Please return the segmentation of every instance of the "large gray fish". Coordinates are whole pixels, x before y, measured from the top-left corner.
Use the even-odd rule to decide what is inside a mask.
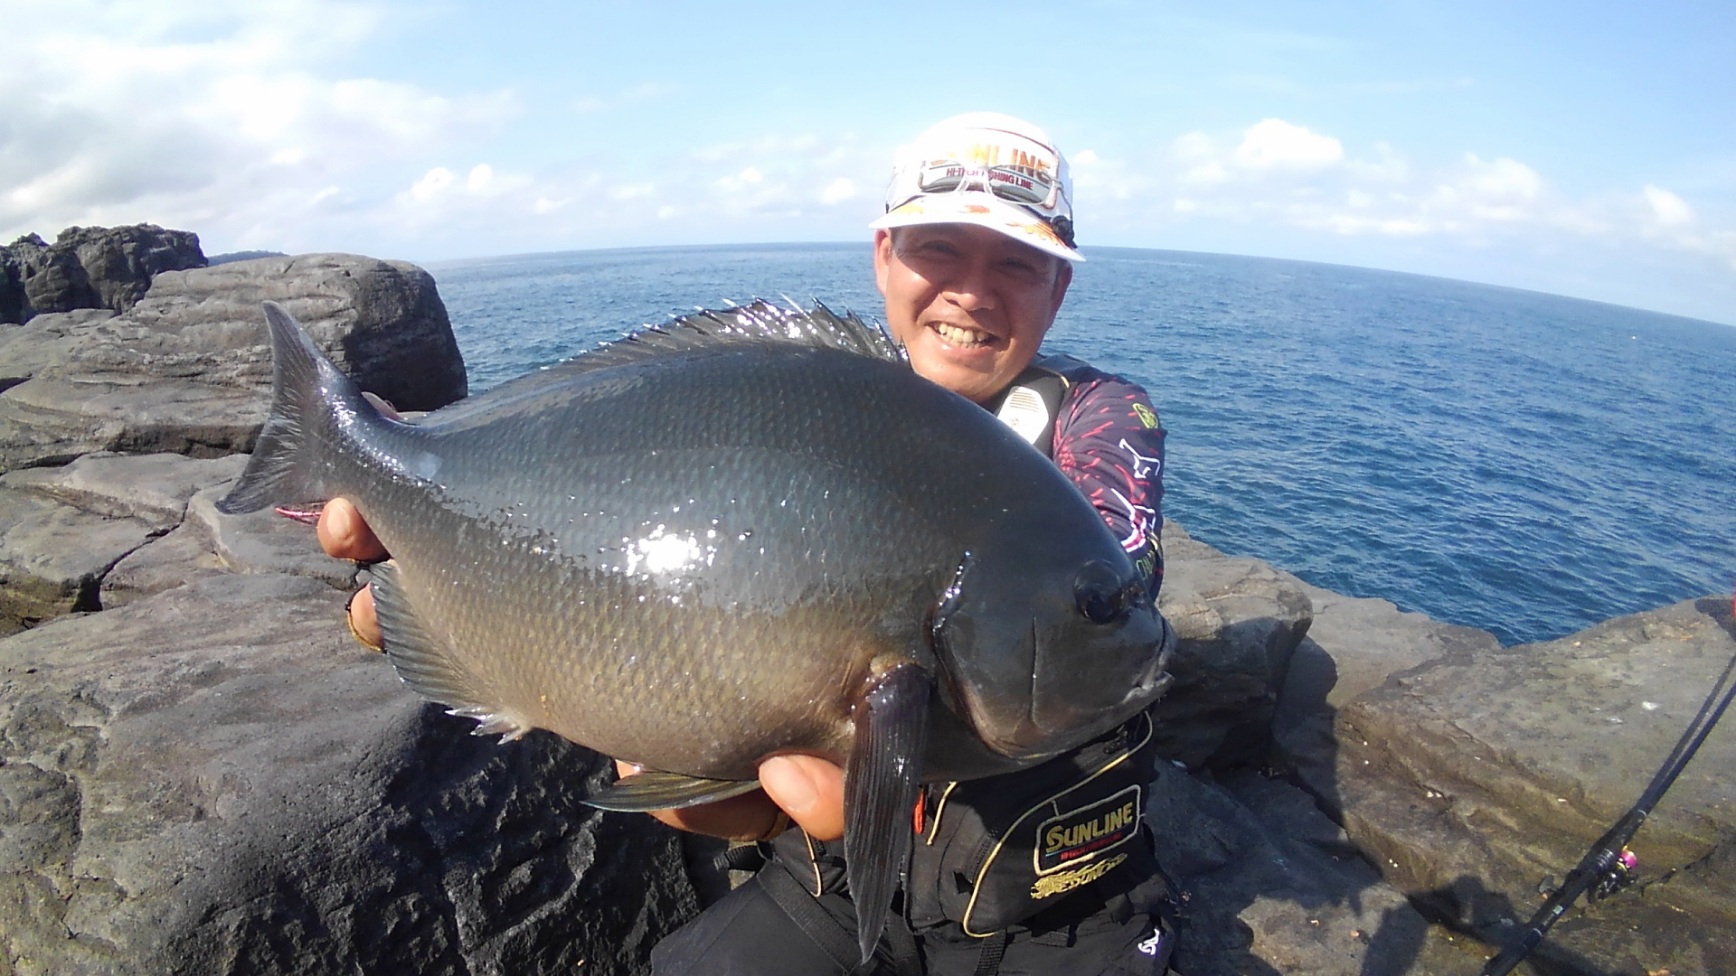
[[[877,940],[910,839],[909,816],[920,780],[970,779],[1028,766],[1090,740],[1147,707],[1164,691],[1169,632],[1121,547],[1089,503],[1053,465],[982,408],[914,374],[888,336],[852,317],[758,304],[689,316],[636,334],[406,424],[382,417],[278,305],[265,305],[275,360],[274,405],[243,478],[218,507],[233,514],[272,504],[350,498],[394,557],[376,570],[375,591],[388,656],[412,689],[510,738],[537,727],[653,771],[627,778],[591,802],[606,809],[643,810],[705,802],[753,789],[759,761],[785,751],[837,760],[846,771],[846,855],[865,961]]]

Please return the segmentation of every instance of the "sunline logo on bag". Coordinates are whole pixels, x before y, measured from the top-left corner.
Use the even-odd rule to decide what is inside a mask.
[[[1131,785],[1112,795],[1086,806],[1063,812],[1042,822],[1037,829],[1037,843],[1034,849],[1035,870],[1040,876],[1071,866],[1121,845],[1137,834],[1143,807],[1141,786]]]

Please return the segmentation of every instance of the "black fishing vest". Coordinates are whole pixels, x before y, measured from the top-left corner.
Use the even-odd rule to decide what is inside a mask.
[[[1094,742],[1032,769],[979,780],[932,785],[923,792],[925,828],[914,847],[905,904],[905,919],[918,931],[954,922],[968,937],[988,937],[1040,914],[1051,916],[1092,909],[1159,873],[1143,821],[1155,760],[1151,720],[1143,714]],[[1068,390],[1090,369],[1087,363],[1064,354],[1036,358],[988,409],[1046,456],[1052,456],[1055,427]]]
[[[1143,713],[1106,736],[1034,768],[983,779],[932,785],[923,794],[924,831],[914,845],[905,901],[906,919],[917,932],[954,922],[967,937],[984,938],[1042,915],[1052,919],[1088,914],[1157,874],[1158,865],[1142,821],[1154,776],[1155,748],[1151,718]]]

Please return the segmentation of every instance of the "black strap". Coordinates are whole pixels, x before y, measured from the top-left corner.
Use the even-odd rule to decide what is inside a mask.
[[[840,972],[854,972],[859,960],[859,950],[854,939],[847,934],[841,924],[823,909],[814,896],[801,885],[788,871],[774,865],[756,875],[756,881],[762,885],[768,894],[838,966]]]
[[[840,921],[821,906],[815,896],[781,866],[771,865],[755,877],[773,900],[838,966],[841,973],[873,972],[876,967],[873,960],[859,968],[859,947]],[[922,968],[913,933],[900,914],[894,912],[888,917],[883,948],[890,955],[896,976],[921,976]]]
[[[1007,930],[1001,930],[985,938],[973,976],[996,976],[999,972],[1010,935]]]
[[[760,844],[741,844],[728,847],[713,858],[712,864],[715,870],[757,872],[767,864],[769,859],[769,845],[764,847]]]
[[[885,942],[893,961],[896,976],[923,976],[923,968],[917,947],[914,933],[903,916],[895,912],[888,917],[884,934]]]

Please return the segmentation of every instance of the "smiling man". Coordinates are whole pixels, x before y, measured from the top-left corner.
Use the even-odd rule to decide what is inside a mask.
[[[1041,346],[1066,296],[1076,261],[1068,164],[1042,129],[1006,115],[975,113],[942,121],[898,153],[883,216],[874,222],[874,269],[889,331],[905,348],[916,373],[991,410],[1053,459],[1093,503],[1142,572],[1153,600],[1161,581],[1160,516],[1164,433],[1143,389],[1073,358],[1041,356]],[[1168,893],[1140,820],[1154,774],[1150,719],[1143,715],[1093,743],[1031,769],[983,780],[928,786],[914,817],[921,832],[894,917],[876,953],[871,973],[987,974],[1001,971],[1066,974],[1164,973],[1172,946],[1158,914]],[[726,809],[671,811],[662,818],[676,825],[740,838],[771,816],[769,863],[750,881],[659,945],[652,958],[657,974],[753,974],[763,976],[851,972],[856,956],[855,916],[841,858],[842,776],[836,767],[811,757],[776,757],[760,767],[764,791],[799,827],[786,831],[776,811],[752,812],[753,795]]]
[[[888,191],[888,212],[874,223],[876,281],[886,303],[887,325],[905,347],[918,374],[983,404],[1002,394],[1033,360],[1064,299],[1072,277],[1071,263],[1082,259],[1072,244],[1071,189],[1065,162],[1041,131],[1010,117],[979,113],[942,122],[902,152]]]
[[[1158,913],[1169,894],[1141,821],[1156,763],[1150,718],[1144,714],[1081,748],[1020,772],[967,782],[927,785],[913,816],[920,834],[893,915],[868,969],[858,969],[859,947],[842,857],[843,773],[835,764],[807,755],[773,755],[758,768],[763,791],[656,815],[674,827],[739,840],[759,840],[767,863],[750,880],[659,944],[651,962],[659,976],[815,976],[819,974],[992,974],[1002,970],[1068,976],[1165,973],[1172,945]],[[1065,159],[1041,129],[1005,114],[975,113],[942,121],[898,153],[883,216],[874,222],[874,270],[891,334],[905,347],[915,372],[991,411],[1053,460],[1097,509],[1141,574],[1146,596],[1154,601],[1163,575],[1160,544],[1164,430],[1141,387],[1068,356],[1041,356],[1041,346],[1067,294],[1076,261],[1070,179]],[[337,498],[322,513],[319,536],[330,555],[367,560],[387,555],[348,502]],[[352,600],[349,624],[359,641],[381,646],[370,593]]]

